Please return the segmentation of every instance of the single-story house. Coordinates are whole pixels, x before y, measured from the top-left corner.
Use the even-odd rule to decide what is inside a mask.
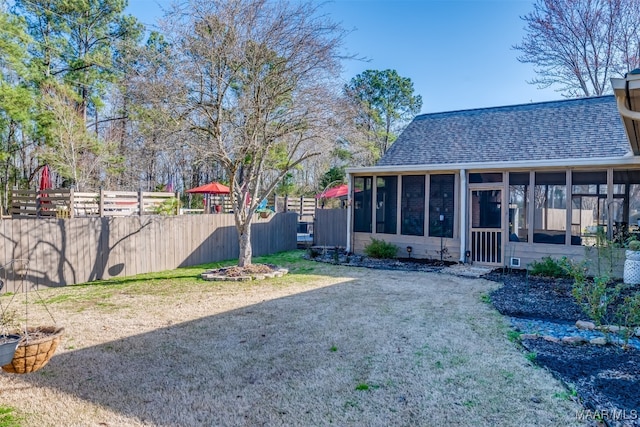
[[[399,256],[442,259],[490,265],[519,267],[545,256],[578,258],[584,255],[584,246],[593,245],[599,232],[621,241],[640,231],[640,154],[629,135],[639,123],[618,109],[616,95],[633,114],[632,97],[614,81],[615,95],[428,114],[415,117],[384,157],[373,167],[348,168],[350,191],[347,250],[360,254],[372,237],[396,244],[400,249]],[[640,112],[640,94],[637,99]]]

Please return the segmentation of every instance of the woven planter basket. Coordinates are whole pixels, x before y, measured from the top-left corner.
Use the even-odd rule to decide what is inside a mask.
[[[1,367],[6,372],[20,374],[34,372],[46,365],[55,352],[64,332],[64,328],[52,326],[45,327],[27,328],[28,333],[35,333],[40,332],[48,335],[40,338],[21,341],[16,350],[12,362]]]

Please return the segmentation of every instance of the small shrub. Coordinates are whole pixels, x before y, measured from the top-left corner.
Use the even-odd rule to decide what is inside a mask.
[[[613,288],[608,287],[610,280],[607,276],[602,277],[594,277],[592,281],[585,280],[581,282],[576,280],[572,288],[572,294],[585,313],[599,326],[607,322],[607,311],[609,306],[615,303],[619,296],[621,290],[620,286]]]
[[[629,250],[634,251],[640,251],[640,241],[638,240],[630,240],[627,246]]]
[[[309,246],[307,249],[307,253],[310,258],[315,258],[321,255],[321,252],[316,248]]]
[[[640,327],[640,292],[636,292],[633,296],[626,296],[616,311],[616,317],[620,326],[622,327],[621,332],[623,336],[625,346],[627,346],[630,338],[632,338],[637,327]]]
[[[385,259],[389,259],[396,258],[399,248],[395,245],[391,243],[386,242],[380,239],[371,238],[371,243],[365,246],[364,251],[367,256],[374,258]]]
[[[582,286],[587,279],[588,268],[588,264],[586,261],[576,262],[563,258],[563,267],[565,270],[567,275],[574,279],[574,286]]]
[[[539,261],[534,261],[530,263],[529,268],[530,274],[537,276],[544,276],[549,277],[556,278],[569,277],[566,269],[566,259],[562,259],[558,260],[554,259],[549,256],[545,256]]]

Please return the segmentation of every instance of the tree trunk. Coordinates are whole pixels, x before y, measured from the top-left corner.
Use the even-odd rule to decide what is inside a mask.
[[[251,234],[251,223],[246,224],[242,231],[239,230],[239,253],[238,266],[243,267],[248,266],[252,264],[252,257]]]

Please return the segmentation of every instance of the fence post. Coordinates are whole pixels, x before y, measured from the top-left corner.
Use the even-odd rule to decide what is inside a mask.
[[[39,218],[41,217],[41,192],[42,191],[38,190],[36,192],[36,217]]]
[[[287,195],[285,195],[284,200],[284,211],[285,213],[288,212],[289,196]]]
[[[180,193],[179,191],[175,191],[175,198],[177,199],[176,208],[176,215],[180,215],[181,202]]]
[[[299,208],[299,217],[298,221],[302,221],[302,219],[304,211],[304,197],[302,196],[300,196],[299,203],[300,203]]]
[[[74,194],[75,192],[73,187],[70,188],[69,197],[69,208],[68,206],[69,212],[69,217],[70,219],[74,218],[75,214],[75,207]]]
[[[100,187],[99,194],[99,215],[100,217],[104,217],[104,191],[102,187]]]
[[[138,215],[141,216],[143,215],[144,205],[143,194],[142,189],[139,189],[138,192],[138,202],[139,210]]]

